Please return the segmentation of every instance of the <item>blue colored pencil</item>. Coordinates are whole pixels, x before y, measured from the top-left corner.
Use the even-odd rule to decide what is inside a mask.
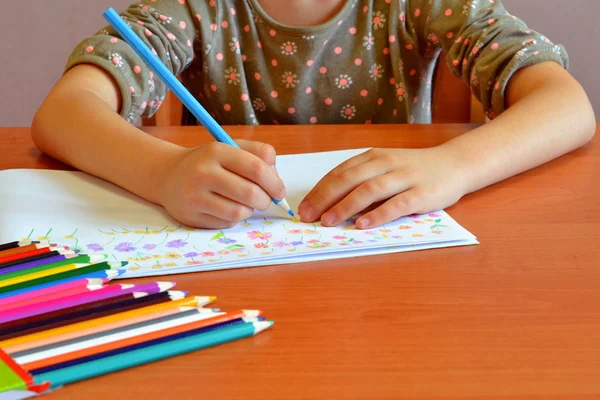
[[[157,56],[153,54],[150,50],[113,8],[109,8],[103,15],[110,24],[145,62],[162,80],[187,108],[201,123],[218,142],[224,143],[239,148],[237,144],[212,117],[185,87],[162,62]],[[272,199],[273,203],[277,205],[294,218],[294,214],[285,199],[280,200]]]
[[[171,342],[167,342],[88,362],[40,374],[34,375],[35,383],[50,381],[52,388],[121,370],[179,355],[201,349],[252,336],[270,327],[274,323],[271,321],[259,321],[235,325],[212,331],[201,333]]]

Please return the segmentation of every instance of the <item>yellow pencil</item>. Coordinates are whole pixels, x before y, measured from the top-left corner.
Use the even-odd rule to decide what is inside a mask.
[[[61,266],[27,274],[22,275],[7,279],[0,280],[0,287],[4,287],[13,285],[57,274],[91,266],[90,264],[83,264],[76,263],[72,264],[68,264]],[[117,269],[122,268],[122,264],[118,263],[106,262],[110,269]]]
[[[84,329],[120,320],[147,314],[173,307],[184,307],[188,306],[195,307],[200,307],[215,301],[217,297],[211,296],[190,296],[180,300],[172,301],[153,305],[120,313],[93,319],[44,331],[38,332],[23,336],[17,337],[0,342],[0,348],[13,346],[19,344],[67,333],[75,330]]]

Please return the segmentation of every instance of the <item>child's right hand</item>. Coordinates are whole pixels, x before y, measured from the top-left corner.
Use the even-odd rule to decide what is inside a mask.
[[[233,226],[239,221],[249,218],[254,209],[265,210],[271,205],[271,198],[283,199],[286,193],[284,185],[274,169],[276,152],[272,146],[259,142],[236,140],[241,149],[237,149],[229,145],[216,142],[192,149],[187,149],[167,167],[164,181],[160,183],[160,201],[170,215],[186,225],[201,228],[228,228]]]

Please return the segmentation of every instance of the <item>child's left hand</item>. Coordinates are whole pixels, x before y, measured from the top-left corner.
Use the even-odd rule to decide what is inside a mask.
[[[416,213],[427,213],[448,207],[458,201],[466,192],[466,179],[459,157],[442,147],[422,149],[373,149],[347,160],[331,171],[312,189],[299,206],[299,214],[304,222],[314,222],[320,218],[325,226],[334,226],[344,221],[375,203],[385,201],[382,205],[360,217],[356,222],[358,229],[368,229],[394,220],[400,217]]]

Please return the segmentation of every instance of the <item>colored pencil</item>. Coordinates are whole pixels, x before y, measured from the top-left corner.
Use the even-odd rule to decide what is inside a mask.
[[[0,245],[0,251],[2,251],[10,249],[28,245],[31,244],[36,244],[40,242],[36,241],[24,240],[22,241],[15,241],[7,243],[1,244]]]
[[[0,264],[0,273],[4,273],[4,270],[11,267],[23,265],[23,264],[34,263],[37,261],[45,260],[46,263],[48,263],[61,260],[62,255],[56,251],[51,252],[42,254],[26,258],[8,262]],[[40,263],[36,265],[41,265]]]
[[[41,295],[22,300],[8,304],[2,304],[0,300],[0,312],[2,312],[14,309],[22,308],[26,306],[40,304],[53,300],[70,296],[82,293],[98,291],[109,286],[101,284],[99,285],[95,285],[77,286],[69,289]]]
[[[18,289],[11,290],[4,293],[0,292],[0,300],[2,300],[14,296],[26,293],[31,293],[43,289],[83,279],[104,279],[109,281],[126,272],[124,269],[120,269],[118,270],[103,270],[89,273],[82,276],[74,276],[68,277],[54,281],[50,281]]]
[[[21,366],[33,375],[35,375],[109,357],[114,355],[126,353],[135,350],[150,347],[158,344],[170,342],[187,337],[221,329],[227,327],[252,322],[264,321],[265,317],[243,317],[230,320],[222,323],[212,324],[196,329],[188,330],[166,336],[162,336],[167,330],[159,331],[145,335],[139,336],[110,343],[103,344],[96,346],[29,363],[24,364]],[[204,320],[201,322],[206,322],[209,320]],[[153,339],[149,338],[157,337]]]
[[[51,328],[40,332],[19,334],[17,337],[3,339],[0,342],[0,348],[3,348],[55,336],[74,331],[91,328],[118,321],[120,321],[139,316],[146,315],[170,308],[189,307],[200,307],[213,302],[217,298],[213,296],[200,297],[198,296],[191,296],[178,300],[170,301],[170,298],[167,302],[160,304],[154,304],[126,311],[122,311],[114,314],[100,317],[92,316],[86,320],[64,326]],[[162,293],[154,296],[161,296],[167,293]]]
[[[21,266],[10,267],[10,271],[0,271],[0,281],[15,278],[21,276],[66,266],[67,265],[78,264],[78,265],[99,263],[105,261],[107,257],[106,255],[79,255],[75,257],[65,257],[65,259],[49,263],[43,263],[35,266],[24,268]]]
[[[87,328],[60,333],[54,336],[46,337],[15,345],[2,348],[8,353],[12,353],[52,344],[84,336],[106,331],[112,329],[158,318],[169,315],[176,314],[195,309],[195,307],[180,307],[176,308],[170,308],[151,313],[133,317]]]
[[[45,247],[29,251],[0,257],[0,263],[4,263],[26,258],[54,251],[56,251],[62,254],[66,252],[69,253],[73,252],[65,248],[51,247]]]
[[[224,143],[239,149],[239,146],[204,108],[176,77],[134,32],[121,18],[113,8],[109,8],[103,15],[110,24],[155,73],[160,77],[162,81],[197,119],[218,142]],[[285,198],[280,200],[272,198],[272,202],[285,211],[289,216],[295,217]]]
[[[11,354],[14,360],[21,365],[72,352],[107,343],[111,343],[119,340],[131,338],[141,335],[208,319],[215,315],[224,314],[226,313],[216,313],[203,309],[195,309],[183,313],[168,316],[155,320],[147,321],[131,326],[124,327],[113,330],[79,338],[69,340],[64,342]]]
[[[52,245],[44,243],[45,244],[35,243],[29,243],[21,246],[16,246],[12,248],[8,249],[0,250],[0,258],[13,255],[32,251],[36,250],[49,248],[52,247],[56,247],[56,245]]]
[[[163,343],[97,360],[36,375],[35,382],[51,381],[51,387],[57,387],[74,382],[98,376],[136,366],[171,357],[208,347],[252,336],[257,334],[273,325],[273,321],[259,321],[235,325],[191,336],[171,342]]]
[[[105,263],[100,263],[98,264],[92,264],[84,268],[80,268],[65,272],[37,279],[19,283],[4,287],[0,287],[0,293],[8,292],[49,282],[53,282],[75,276],[82,276],[94,272],[104,270],[109,270],[113,268],[112,266]],[[126,265],[126,262],[122,262],[122,265]]]
[[[80,293],[70,296],[53,299],[44,303],[32,304],[4,311],[0,311],[0,323],[6,323],[53,312],[91,303],[97,305],[102,301],[115,298],[119,296],[130,295],[134,298],[140,298],[148,295],[165,291],[173,287],[176,283],[168,282],[156,282],[152,284],[140,285],[125,284],[108,286],[97,291]]]
[[[84,288],[88,286],[97,286],[105,284],[109,280],[105,279],[80,279],[53,286],[51,286],[34,291],[20,294],[0,299],[0,308],[16,303],[26,302],[32,299],[57,293],[65,292],[66,291],[77,288]]]
[[[164,292],[137,298],[130,298],[124,301],[114,302],[110,299],[93,303],[60,310],[50,313],[36,316],[3,324],[0,327],[0,340],[5,340],[28,334],[85,321],[93,318],[97,318],[145,307],[152,305],[159,305],[162,303],[170,303],[172,299],[168,292]]]

